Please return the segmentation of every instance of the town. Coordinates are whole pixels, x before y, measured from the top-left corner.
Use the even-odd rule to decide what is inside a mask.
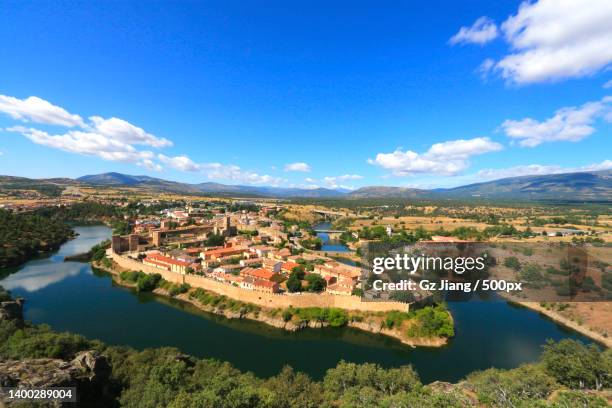
[[[224,203],[204,208],[192,205],[166,209],[158,216],[139,217],[130,222],[130,233],[125,235],[113,235],[108,255],[118,265],[148,273],[160,273],[165,279],[182,283],[189,281],[192,286],[218,290],[219,286],[210,287],[213,281],[244,290],[269,294],[290,296],[304,292],[320,295],[321,302],[316,301],[316,305],[331,306],[337,303],[333,297],[351,297],[357,300],[360,293],[361,268],[353,263],[340,262],[328,256],[322,251],[306,249],[302,243],[318,239],[312,229],[300,227],[297,223],[288,225],[275,218],[282,207],[258,205],[252,202],[238,201],[232,205],[237,210],[229,212]]]

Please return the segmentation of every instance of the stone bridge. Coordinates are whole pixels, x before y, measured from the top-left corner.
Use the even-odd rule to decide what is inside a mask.
[[[342,212],[341,212],[325,210],[313,209],[312,211],[316,214],[323,215],[326,220],[328,219],[332,219],[335,217],[342,217],[348,215]]]
[[[346,231],[341,230],[323,229],[314,229],[315,233],[324,233],[329,235],[330,240],[335,240],[339,239],[340,235]]]

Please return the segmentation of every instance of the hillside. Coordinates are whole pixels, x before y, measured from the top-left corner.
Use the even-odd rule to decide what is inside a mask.
[[[136,187],[154,191],[161,191],[191,194],[215,194],[242,197],[265,197],[288,198],[294,197],[313,198],[344,198],[351,199],[374,198],[433,199],[472,199],[477,198],[531,200],[547,200],[551,199],[593,201],[612,201],[612,169],[595,172],[583,172],[530,176],[513,177],[473,184],[447,189],[434,189],[430,190],[388,186],[365,186],[353,191],[321,188],[311,189],[289,188],[266,186],[229,185],[213,182],[206,182],[194,184],[184,183],[141,175],[136,176],[113,172],[79,177],[75,180],[66,178],[42,179],[30,179],[22,177],[0,176],[0,189],[12,190],[21,189],[37,190],[51,196],[58,196],[66,185],[83,185],[117,187]]]
[[[508,178],[458,187],[440,191],[444,195],[450,197],[518,198],[523,199],[563,199],[592,201],[597,200],[612,200],[612,170],[606,170],[597,172],[586,172],[517,177]]]
[[[431,191],[419,189],[399,187],[379,186],[366,186],[350,192],[347,196],[353,198],[375,198],[382,197],[405,198],[420,198],[431,195]]]
[[[145,188],[184,193],[196,193],[219,194],[245,196],[280,197],[336,197],[344,195],[341,191],[323,188],[311,189],[287,188],[264,186],[255,186],[229,185],[212,182],[205,182],[197,184],[190,184],[164,180],[147,176],[135,176],[111,172],[95,175],[90,175],[79,177],[77,181],[88,184],[107,186],[136,186]]]

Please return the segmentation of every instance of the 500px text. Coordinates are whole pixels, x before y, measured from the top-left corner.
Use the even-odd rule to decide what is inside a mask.
[[[427,280],[422,280],[418,282],[410,280],[402,280],[398,282],[384,282],[381,280],[375,280],[373,283],[374,290],[383,291],[405,291],[409,290],[450,291],[475,292],[479,289],[485,291],[502,291],[509,292],[522,290],[523,282],[509,282],[505,280],[478,280],[471,282],[457,282],[446,280],[442,280],[438,282]]]

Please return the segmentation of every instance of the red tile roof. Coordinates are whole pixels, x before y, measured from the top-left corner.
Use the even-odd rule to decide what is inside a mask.
[[[292,262],[284,262],[281,266],[281,267],[283,270],[292,271],[293,269],[294,268],[300,266],[298,263]]]
[[[202,253],[206,256],[212,255],[217,256],[223,255],[226,254],[232,255],[233,254],[237,254],[242,252],[246,250],[245,249],[240,247],[229,247],[227,248],[222,248],[213,250],[205,251]]]
[[[257,268],[258,269],[252,268],[244,268],[240,273],[243,275],[251,276],[255,278],[263,279],[267,280],[271,279],[274,275],[274,272],[265,269]]]
[[[278,285],[277,283],[270,281],[266,280],[256,279],[253,283],[254,286],[257,286],[269,288],[273,288]]]
[[[187,267],[191,264],[189,262],[181,261],[159,254],[148,254],[145,260],[149,262],[167,264]]]
[[[146,258],[143,260],[147,262],[148,263],[149,263],[163,267],[167,269],[168,268],[168,264],[151,259],[147,258]]]

